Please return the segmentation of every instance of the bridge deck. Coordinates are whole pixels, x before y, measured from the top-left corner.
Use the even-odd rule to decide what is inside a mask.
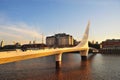
[[[12,62],[17,61],[29,59],[40,57],[49,56],[50,55],[54,55],[58,53],[53,53],[52,49],[50,52],[50,50],[46,51],[48,50],[33,50],[31,51],[29,50],[25,52],[19,51],[12,51],[4,52],[0,52],[0,64]]]
[[[25,52],[19,51],[12,51],[0,52],[0,64],[12,62],[17,61],[29,59],[40,57],[49,56],[50,55],[61,54],[65,52],[69,52],[76,51],[84,50],[87,48],[79,48],[81,49],[73,48],[60,48],[56,49],[51,49],[37,50],[29,50]]]

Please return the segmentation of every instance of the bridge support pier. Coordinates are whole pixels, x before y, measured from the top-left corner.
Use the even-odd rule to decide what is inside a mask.
[[[56,62],[56,69],[60,69],[61,67],[61,65],[62,61],[61,63],[62,58],[62,54],[57,54],[56,56],[55,54]]]
[[[88,50],[82,50],[84,51],[80,51],[81,59],[83,61],[87,60],[88,54]]]
[[[81,56],[81,60],[83,61],[87,60],[87,56]]]

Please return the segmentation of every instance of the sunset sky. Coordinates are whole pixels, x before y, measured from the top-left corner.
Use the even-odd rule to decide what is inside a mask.
[[[41,42],[42,33],[45,36],[43,37],[53,35],[57,33],[66,33],[72,35],[75,39],[80,40],[81,40],[82,37],[89,19],[90,21],[90,33],[89,40],[91,41],[93,40],[101,42],[102,41],[108,39],[120,39],[120,0],[0,0],[0,41],[3,40],[4,40],[5,44],[10,44],[14,42],[28,43],[30,41],[36,40],[37,42]]]

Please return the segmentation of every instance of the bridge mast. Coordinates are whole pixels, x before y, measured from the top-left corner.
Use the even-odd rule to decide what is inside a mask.
[[[87,60],[88,52],[89,51],[88,40],[89,33],[90,21],[88,21],[87,28],[86,29],[83,37],[80,44],[77,46],[84,48],[86,48],[86,50],[82,50],[80,51],[81,59],[83,60]]]

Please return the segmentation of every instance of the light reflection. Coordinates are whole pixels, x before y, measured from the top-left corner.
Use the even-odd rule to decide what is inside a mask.
[[[82,79],[85,80],[92,80],[92,74],[91,76],[92,72],[91,74],[92,71],[91,67],[92,68],[91,64],[93,59],[94,59],[95,55],[93,53],[92,55],[88,56],[88,60],[82,61],[80,63],[80,72],[82,76]],[[84,75],[84,76],[83,77],[83,75]]]
[[[63,74],[61,70],[62,69],[56,69],[56,79],[59,80],[63,80]]]

